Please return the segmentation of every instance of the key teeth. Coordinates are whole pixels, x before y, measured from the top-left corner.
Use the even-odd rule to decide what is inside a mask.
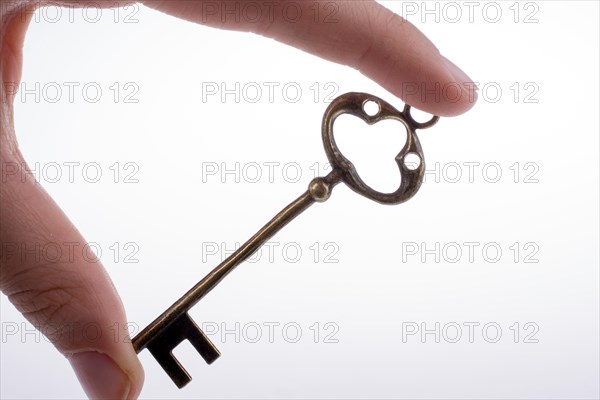
[[[194,329],[190,329],[187,338],[191,344],[195,347],[198,352],[203,358],[207,364],[212,364],[215,360],[219,358],[220,354],[219,350],[216,347],[198,326],[194,322],[188,315],[189,322],[196,328]]]
[[[171,324],[166,327],[163,331],[149,342],[146,347],[180,390],[192,380],[191,376],[179,362],[171,352],[178,345],[185,340],[189,341],[203,358],[207,364],[212,364],[220,355],[219,351],[210,340],[195,323],[187,313],[185,313]]]
[[[185,369],[173,355],[171,352],[155,352],[152,348],[148,347],[151,353],[176,385],[180,389],[182,388],[190,382],[192,378],[189,374]]]

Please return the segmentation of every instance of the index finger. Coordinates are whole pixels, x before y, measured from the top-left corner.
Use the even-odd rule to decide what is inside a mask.
[[[374,1],[255,1],[249,2],[237,0],[222,1],[188,0],[160,1],[144,0],[145,5],[186,20],[218,28],[253,32],[276,40],[331,61],[353,67],[410,105],[435,115],[452,116],[466,112],[473,106],[477,98],[475,86],[472,81],[461,69],[444,57],[428,38],[409,22]],[[323,11],[316,19],[315,8]]]

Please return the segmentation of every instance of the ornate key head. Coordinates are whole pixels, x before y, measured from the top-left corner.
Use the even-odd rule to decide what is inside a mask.
[[[424,157],[420,143],[415,131],[433,126],[440,118],[436,116],[432,117],[429,121],[422,123],[415,121],[410,114],[410,105],[405,105],[404,110],[400,112],[388,103],[377,97],[369,94],[352,92],[337,97],[329,106],[325,112],[322,124],[322,136],[326,154],[333,168],[342,171],[342,180],[354,191],[372,200],[385,204],[399,204],[409,199],[417,192],[421,185],[425,170],[425,164]],[[401,174],[401,181],[398,189],[391,193],[384,193],[374,190],[362,180],[351,161],[344,156],[336,145],[333,129],[336,118],[343,114],[352,114],[370,125],[386,119],[391,119],[399,121],[405,126],[407,133],[407,139],[405,145],[395,158]],[[420,161],[416,168],[410,168],[405,159],[408,154],[415,154]],[[372,116],[365,111],[365,106],[369,102],[377,103],[379,110]]]

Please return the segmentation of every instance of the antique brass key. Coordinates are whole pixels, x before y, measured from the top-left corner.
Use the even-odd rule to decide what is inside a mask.
[[[132,342],[137,353],[147,348],[179,388],[185,386],[192,378],[173,355],[172,350],[187,338],[209,365],[220,356],[219,351],[188,315],[187,311],[214,288],[224,277],[261,247],[264,243],[283,227],[315,202],[323,202],[328,199],[334,186],[342,181],[356,192],[368,198],[383,204],[399,204],[411,198],[420,188],[425,169],[423,153],[415,129],[429,128],[440,119],[436,115],[429,121],[422,123],[415,121],[410,114],[410,106],[406,105],[401,113],[386,102],[374,96],[363,93],[347,93],[335,99],[326,110],[322,124],[322,138],[326,154],[333,170],[324,177],[315,178],[309,183],[308,190],[281,211],[229,257],[222,262],[190,290],[137,335]],[[374,190],[362,181],[354,166],[339,150],[334,139],[333,126],[335,119],[342,114],[350,114],[358,117],[370,125],[385,119],[392,119],[401,122],[407,130],[407,140],[405,146],[395,158],[401,173],[400,187],[393,193],[382,193]],[[378,111],[371,116],[363,109],[368,102],[374,102],[378,107]],[[407,165],[404,158],[409,154],[418,157],[418,165]]]

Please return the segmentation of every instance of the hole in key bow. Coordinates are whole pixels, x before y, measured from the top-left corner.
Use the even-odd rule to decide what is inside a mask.
[[[378,103],[374,101],[370,100],[368,100],[364,102],[363,107],[364,112],[368,115],[372,117],[377,115],[380,111],[380,107]]]
[[[416,122],[420,124],[422,124],[426,123],[432,119],[434,117],[430,114],[413,107],[411,107],[410,110],[410,117]]]
[[[409,153],[404,156],[404,164],[408,169],[412,171],[416,170],[420,166],[421,162],[421,159],[419,155],[415,153]]]
[[[349,114],[344,114],[337,117],[334,123],[333,132],[338,147],[345,157],[352,162],[363,181],[373,189],[385,193],[391,193],[398,189],[401,177],[395,158],[406,143],[407,133],[406,128],[401,122],[389,119],[380,121],[369,125],[357,117]]]

